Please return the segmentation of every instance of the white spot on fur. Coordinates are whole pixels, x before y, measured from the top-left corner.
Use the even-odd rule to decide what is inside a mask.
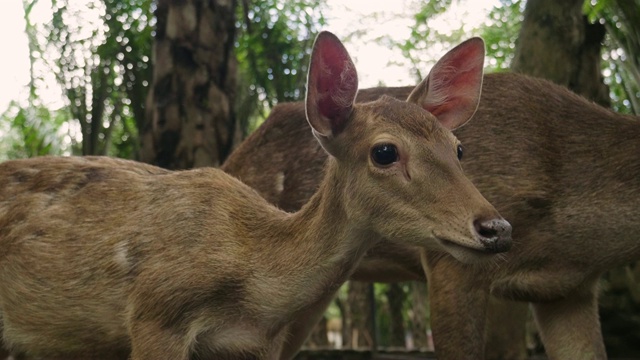
[[[256,330],[251,328],[240,325],[235,326],[231,326],[217,333],[216,346],[223,349],[230,349],[233,351],[241,351],[245,349],[252,349],[264,346],[263,342],[261,341],[261,337]]]
[[[282,192],[284,189],[284,184],[285,176],[283,172],[280,172],[276,174],[276,179],[275,188],[277,192],[278,193],[282,193]]]
[[[122,241],[115,246],[114,250],[115,254],[114,255],[114,259],[115,263],[122,267],[126,269],[129,269],[130,265],[128,258],[127,243],[126,241]]]
[[[215,352],[227,352],[239,354],[248,351],[259,351],[269,345],[264,335],[256,328],[246,323],[232,324],[226,324],[213,330],[207,326],[210,319],[199,319],[192,323],[187,336],[190,340],[190,346],[193,347],[197,343],[201,346]]]

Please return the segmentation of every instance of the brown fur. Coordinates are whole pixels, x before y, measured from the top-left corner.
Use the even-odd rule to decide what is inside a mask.
[[[640,244],[637,240],[640,227],[635,215],[640,205],[640,163],[636,158],[640,151],[640,125],[637,118],[616,114],[549,82],[514,74],[490,74],[485,76],[481,101],[472,122],[454,132],[464,146],[463,168],[481,192],[514,225],[514,247],[503,259],[490,266],[465,266],[449,256],[435,251],[424,255],[429,276],[433,329],[438,356],[445,359],[482,358],[484,315],[489,293],[508,299],[532,302],[548,355],[555,359],[605,358],[597,314],[596,281],[603,271],[639,258]],[[314,175],[320,168],[319,149],[305,130],[300,103],[279,104],[264,124],[233,153],[222,167],[256,189],[270,201],[287,210],[294,210],[316,186]],[[354,273],[353,278],[370,281],[400,281],[421,278],[423,274],[417,254],[410,249],[383,242],[369,251]],[[359,100],[369,100],[388,92],[399,98],[406,98],[412,88],[377,88],[359,91]],[[293,144],[283,155],[281,141]],[[278,161],[287,154],[296,154],[285,161]]]
[[[34,356],[81,358],[100,354],[105,357],[130,352],[132,359],[243,358],[277,358],[288,335],[296,330],[292,323],[328,300],[348,277],[366,250],[384,238],[411,246],[427,246],[448,251],[467,262],[494,257],[493,253],[508,248],[510,228],[504,228],[493,238],[500,247],[488,246],[474,223],[500,217],[463,174],[455,154],[456,140],[450,131],[439,125],[435,117],[415,104],[385,97],[375,102],[353,106],[347,119],[341,119],[340,131],[319,139],[335,156],[328,161],[324,177],[318,167],[317,191],[295,215],[271,206],[255,190],[217,169],[171,172],[135,162],[98,157],[44,157],[0,163],[0,303],[4,342],[13,351]],[[369,154],[381,137],[397,145],[402,159],[384,168],[373,164]],[[332,35],[324,33],[322,40],[336,52],[343,46]],[[315,130],[331,118],[317,116],[308,118]],[[354,100],[336,89],[342,103]],[[472,96],[469,105],[474,111],[478,96]],[[317,89],[310,85],[310,104]]]

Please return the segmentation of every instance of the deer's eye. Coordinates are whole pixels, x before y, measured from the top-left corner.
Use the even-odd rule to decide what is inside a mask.
[[[398,159],[398,152],[396,146],[392,144],[380,144],[372,148],[371,153],[371,157],[375,164],[382,166],[387,166],[397,161]]]
[[[462,145],[458,145],[457,148],[457,156],[459,160],[461,160],[463,156],[463,149]]]

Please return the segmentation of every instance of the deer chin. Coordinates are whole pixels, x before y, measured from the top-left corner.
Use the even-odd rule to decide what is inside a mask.
[[[440,237],[435,237],[443,250],[453,256],[457,260],[463,263],[472,264],[487,261],[495,258],[496,254],[495,252],[490,252],[481,248],[476,248],[462,245],[459,243]]]

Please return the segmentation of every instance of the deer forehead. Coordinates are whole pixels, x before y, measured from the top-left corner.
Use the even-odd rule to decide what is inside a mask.
[[[443,142],[449,144],[457,141],[452,133],[440,125],[436,117],[416,104],[398,100],[394,98],[384,96],[378,100],[369,103],[359,104],[354,108],[353,117],[358,123],[354,128],[356,135],[362,138],[365,134],[374,140],[387,137],[401,139],[403,143],[419,143],[423,144]]]

